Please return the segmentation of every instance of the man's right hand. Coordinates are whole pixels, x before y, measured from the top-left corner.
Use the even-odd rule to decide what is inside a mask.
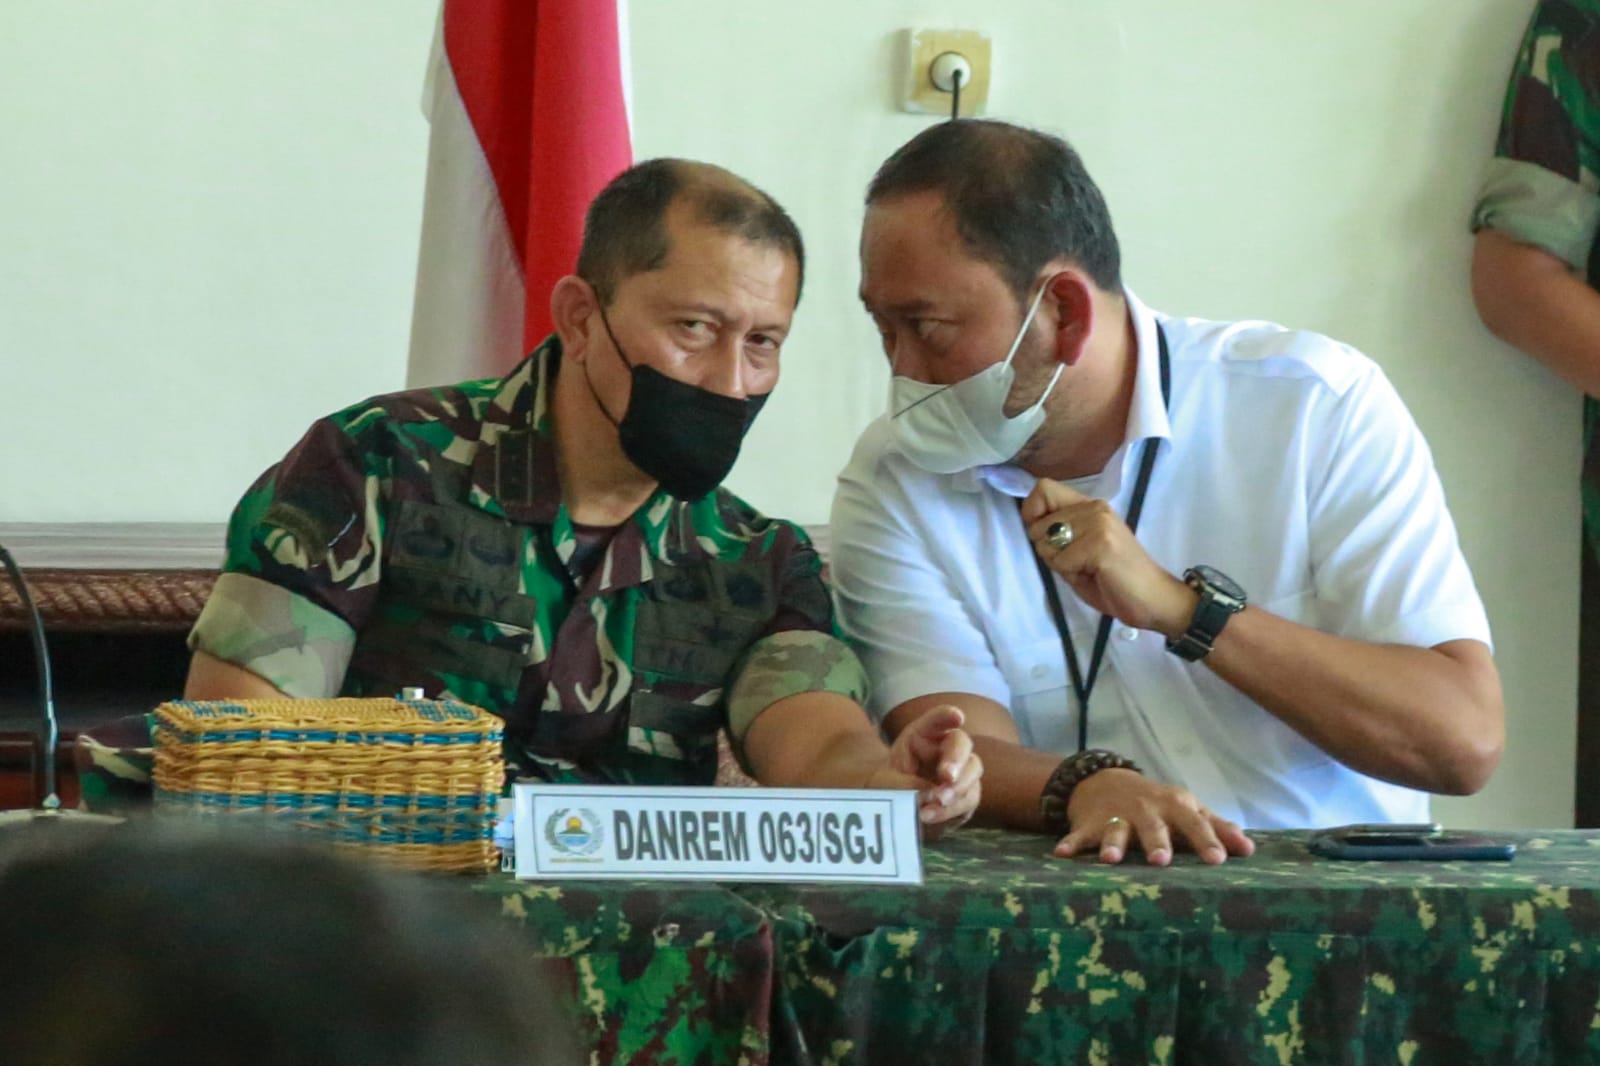
[[[884,765],[873,773],[866,785],[870,788],[915,789],[918,793],[918,815],[925,839],[933,839],[966,823],[977,810],[981,796],[982,760],[973,750],[972,738],[962,729],[964,714],[957,706],[940,706],[925,714],[900,731],[893,742]]]
[[[1069,832],[1056,844],[1055,855],[1069,857],[1097,846],[1101,863],[1121,863],[1133,843],[1139,845],[1150,865],[1164,866],[1170,863],[1175,844],[1192,851],[1208,864],[1222,863],[1229,855],[1248,856],[1254,852],[1254,844],[1240,826],[1205,809],[1189,790],[1150,781],[1135,771],[1124,769],[1106,769],[1093,774],[1074,787],[1068,806]]]

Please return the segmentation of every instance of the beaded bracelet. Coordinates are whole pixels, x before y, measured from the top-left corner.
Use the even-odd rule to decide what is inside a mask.
[[[1052,773],[1045,785],[1039,798],[1039,810],[1047,831],[1060,835],[1070,831],[1067,809],[1072,793],[1081,782],[1099,771],[1109,769],[1128,769],[1142,774],[1140,768],[1130,759],[1105,749],[1085,749],[1065,758]]]

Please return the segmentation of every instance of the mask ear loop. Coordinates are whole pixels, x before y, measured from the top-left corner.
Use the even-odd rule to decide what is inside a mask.
[[[1002,365],[1010,365],[1042,301],[1043,296],[1056,275],[1052,275],[1041,285],[1032,302],[1021,326]],[[1055,387],[1065,368],[1063,363],[1058,362],[1052,378],[1040,397],[1028,410],[1036,409],[1045,402]],[[1014,417],[1023,417],[1021,413]]]
[[[598,293],[597,295],[597,310],[601,318],[604,329],[622,363],[631,370],[636,366],[628,357],[617,340],[608,319],[603,306],[598,303]]]
[[[1055,275],[1053,275],[1042,283],[1031,302],[1027,313],[1009,349],[1006,357],[1003,361],[1003,365],[1010,365],[1041,303],[1043,297]]]
[[[1051,280],[1056,275],[1052,275],[1040,287],[1030,304],[1029,308],[1001,366],[1010,366],[1028,328],[1036,314]],[[947,384],[920,398],[899,411],[891,412],[891,418],[898,418],[954,386]],[[1052,391],[1064,370],[1064,365],[1058,363],[1055,373],[1045,391],[1038,402],[1042,403]],[[891,360],[891,398],[896,366],[898,360]]]
[[[615,337],[599,295],[591,283],[590,287],[596,298],[597,307],[605,332],[622,364],[632,372],[635,366],[628,358]],[[587,360],[585,360],[583,369],[585,382],[593,399],[607,419],[620,430],[620,420],[613,416],[596,389],[589,374]]]

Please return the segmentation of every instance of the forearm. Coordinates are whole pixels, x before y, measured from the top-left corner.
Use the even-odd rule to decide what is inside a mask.
[[[875,732],[850,729],[834,735],[818,750],[810,761],[802,765],[776,768],[770,773],[759,775],[763,784],[780,787],[859,789],[868,787],[872,776],[884,766],[887,758],[887,748]]]
[[[201,651],[195,651],[192,656],[190,668],[186,681],[183,696],[187,700],[275,699],[289,698],[280,689],[249,670]]]
[[[754,719],[746,735],[746,752],[759,780],[768,785],[822,788],[867,788],[911,791],[917,794],[917,817],[928,840],[960,826],[972,817],[981,795],[982,759],[974,754],[969,735],[962,730],[963,716],[958,708],[946,706],[934,709],[898,733],[893,744],[886,746],[864,710],[848,698],[829,692],[811,692],[788,697],[769,706]]]
[[[1573,274],[1565,262],[1534,246],[1523,244],[1501,233],[1485,229],[1477,235],[1472,265],[1472,291],[1474,302],[1485,325],[1500,338],[1540,360],[1561,377],[1587,394],[1600,396],[1600,295],[1583,279]]]
[[[1036,832],[1047,832],[1040,813],[1040,798],[1046,783],[1063,758],[1058,754],[1025,747],[1013,740],[974,734],[974,749],[986,767],[984,788],[976,819],[978,824]]]
[[[1503,701],[1498,674],[1485,646],[1473,641],[1456,641],[1433,648],[1369,643],[1342,638],[1302,626],[1254,607],[1231,618],[1203,665],[1344,764],[1366,774],[1406,786],[1439,793],[1466,794],[1480,789],[1499,760],[1504,741]]]
[[[845,697],[825,692],[809,692],[782,699],[763,711],[752,723],[744,739],[746,757],[761,784],[778,787],[864,788],[873,774],[885,764],[889,750],[862,709]]]

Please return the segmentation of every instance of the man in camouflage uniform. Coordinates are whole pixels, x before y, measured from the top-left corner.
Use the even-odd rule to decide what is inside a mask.
[[[1600,226],[1600,0],[1544,0],[1535,10],[1519,50],[1507,92],[1495,154],[1487,168],[1472,224],[1477,234],[1472,273],[1473,298],[1486,325],[1500,337],[1531,354],[1584,392],[1583,535],[1581,574],[1578,771],[1576,825],[1600,827],[1600,565],[1600,457],[1595,432],[1600,405],[1600,255],[1596,254],[1596,233]]]
[[[506,758],[515,776],[549,781],[711,785],[716,771],[718,730],[726,729],[744,764],[765,784],[919,789],[925,825],[959,825],[975,807],[981,768],[954,708],[906,742],[887,747],[859,705],[865,696],[862,666],[838,638],[817,554],[796,525],[764,517],[718,485],[733,463],[745,431],[778,378],[778,357],[801,289],[803,250],[794,222],[768,196],[727,172],[704,164],[655,159],[620,175],[590,206],[576,275],[561,279],[551,296],[555,333],[505,378],[382,396],[316,422],[291,452],[248,490],[231,519],[224,570],[192,634],[188,699],[393,695],[408,685],[482,706],[506,720]]]

